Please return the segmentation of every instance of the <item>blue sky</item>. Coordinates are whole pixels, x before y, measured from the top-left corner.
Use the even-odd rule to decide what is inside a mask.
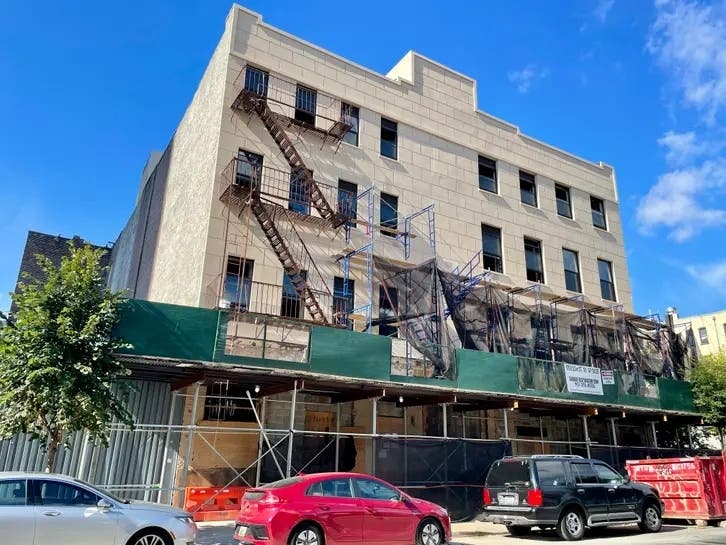
[[[263,14],[265,21],[384,74],[411,48],[478,80],[479,108],[520,126],[523,132],[588,159],[613,164],[616,169],[636,312],[660,312],[674,304],[682,315],[726,308],[726,128],[726,1],[681,0],[603,0],[484,2],[368,1],[362,11],[340,2],[247,1],[244,5]],[[6,294],[13,289],[27,230],[81,236],[99,245],[114,241],[133,206],[140,173],[150,150],[164,148],[192,95],[223,28],[230,3],[226,0],[161,2],[0,2],[0,309],[10,305]]]

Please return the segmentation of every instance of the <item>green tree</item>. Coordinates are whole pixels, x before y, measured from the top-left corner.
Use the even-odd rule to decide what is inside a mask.
[[[77,247],[71,244],[68,253],[57,268],[47,257],[37,256],[38,262],[44,273],[45,281],[26,278],[12,297],[16,310],[0,331],[0,437],[8,438],[22,432],[41,442],[46,452],[46,471],[53,471],[58,450],[73,432],[85,430],[91,441],[108,446],[108,424],[115,419],[132,427],[133,421],[125,405],[130,386],[123,379],[129,372],[114,356],[114,351],[127,345],[111,333],[117,321],[120,297],[106,289],[100,259],[104,252],[87,246]]]
[[[695,404],[703,414],[705,423],[715,427],[724,446],[724,432],[726,428],[726,354],[722,352],[715,355],[708,355],[700,358],[692,371],[690,379],[693,387]]]

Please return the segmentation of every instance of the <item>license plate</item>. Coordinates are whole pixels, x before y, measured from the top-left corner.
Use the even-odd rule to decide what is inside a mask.
[[[245,525],[237,525],[235,531],[235,536],[239,537],[243,537],[246,536],[248,527]]]
[[[505,506],[515,506],[519,504],[519,497],[517,493],[512,494],[508,493],[501,493],[497,495],[498,503]]]

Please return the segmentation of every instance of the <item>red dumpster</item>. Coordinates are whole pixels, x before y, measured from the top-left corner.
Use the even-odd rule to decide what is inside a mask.
[[[632,460],[626,462],[626,468],[632,481],[647,483],[657,489],[665,505],[664,518],[707,520],[726,519],[726,476],[723,457],[695,457],[684,458]]]

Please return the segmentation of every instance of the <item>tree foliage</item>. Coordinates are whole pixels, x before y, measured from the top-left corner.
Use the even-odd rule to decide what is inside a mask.
[[[695,403],[702,413],[706,423],[717,428],[723,438],[723,431],[726,427],[726,353],[721,353],[714,355],[708,355],[701,358],[692,370],[690,379],[692,384]]]
[[[106,289],[100,261],[104,251],[72,245],[58,267],[42,255],[36,258],[45,275],[44,282],[26,278],[12,297],[16,309],[11,319],[0,330],[0,437],[11,437],[22,432],[41,442],[47,452],[46,470],[52,471],[59,446],[74,432],[86,430],[91,441],[108,446],[107,426],[114,419],[131,426],[133,421],[125,406],[129,386],[121,379],[129,373],[114,356],[114,352],[127,345],[111,333],[117,321],[120,297]]]

